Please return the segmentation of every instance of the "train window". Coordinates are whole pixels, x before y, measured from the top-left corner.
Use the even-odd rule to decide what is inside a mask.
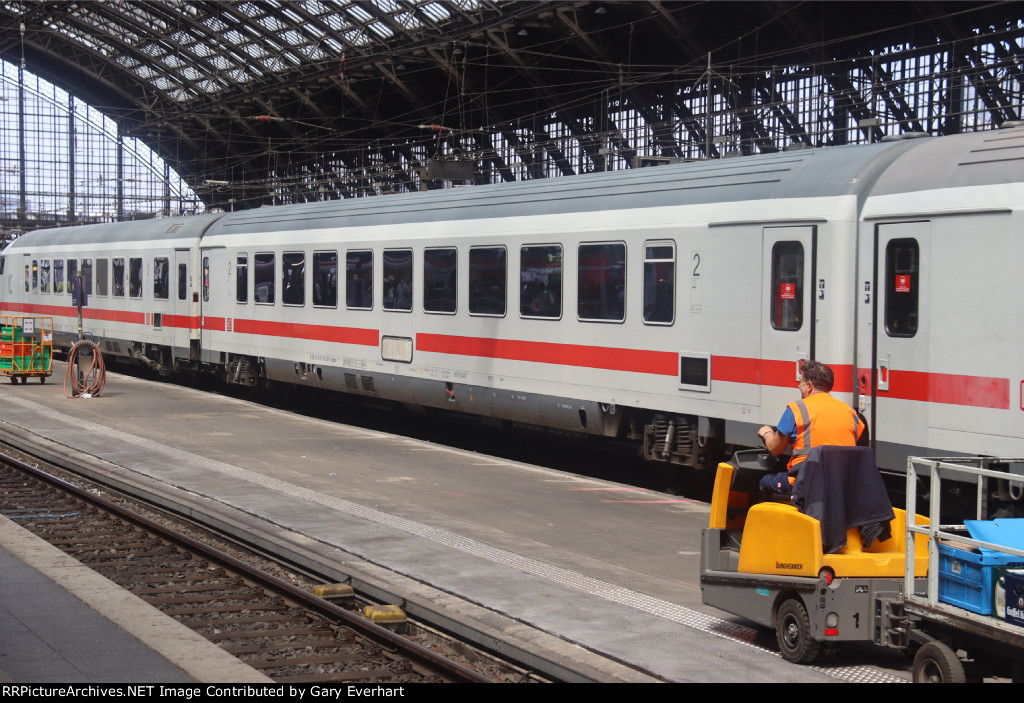
[[[54,273],[54,293],[64,293],[64,261],[61,259],[57,259],[53,261]]]
[[[71,281],[78,276],[78,268],[76,259],[67,259],[67,272],[68,282],[67,291],[70,295],[72,293],[71,286]]]
[[[385,250],[383,254],[383,266],[384,286],[383,309],[388,310],[408,311],[412,309],[413,261],[413,254],[411,249]]]
[[[919,246],[915,239],[895,239],[888,242],[886,249],[886,290],[885,321],[887,334],[892,337],[914,337],[918,328],[919,275],[920,271]]]
[[[133,298],[141,298],[143,293],[142,272],[142,258],[129,258],[129,296]]]
[[[557,319],[561,317],[562,279],[562,247],[558,245],[546,245],[544,246],[526,246],[521,248],[520,273],[520,313],[522,317]]]
[[[643,320],[649,324],[671,324],[674,319],[674,292],[675,248],[673,242],[650,242],[645,244],[643,304]]]
[[[457,250],[453,248],[442,248],[438,249],[425,249],[424,254],[424,297],[423,306],[425,311],[437,313],[452,313],[456,312],[457,268]]]
[[[31,260],[31,287],[33,293],[38,292],[39,286],[38,260]]]
[[[777,330],[796,331],[802,327],[803,313],[803,272],[804,252],[802,243],[795,241],[778,241],[772,247],[772,293],[771,324]]]
[[[96,295],[107,296],[109,288],[108,284],[109,276],[109,263],[108,259],[102,258],[96,260]]]
[[[347,251],[346,256],[346,304],[348,308],[368,310],[372,308],[373,265],[373,251]]]
[[[247,303],[248,299],[248,256],[245,252],[237,255],[236,260],[236,301],[239,303]]]
[[[507,266],[507,256],[505,247],[477,247],[470,250],[469,269],[469,312],[475,315],[505,315],[506,310]]]
[[[92,259],[83,259],[81,263],[81,273],[84,289],[87,296],[93,295],[93,268]]]
[[[301,252],[285,252],[282,257],[282,301],[284,305],[301,306],[305,304],[305,254]]]
[[[606,244],[581,244],[579,248],[578,277],[578,316],[581,320],[604,321],[623,321],[625,308],[625,245],[621,243],[608,243]]]
[[[0,275],[4,275],[6,261],[6,257],[2,256],[0,256]]]
[[[210,298],[210,260],[209,256],[204,256],[202,264],[202,298],[204,302],[209,302]]]
[[[332,251],[328,252],[313,252],[313,305],[321,307],[337,307],[338,267],[338,257],[337,252]]]
[[[275,253],[256,253],[254,257],[254,301],[258,304],[275,304]]]
[[[178,263],[178,300],[187,300],[187,289],[188,285],[187,272],[187,264],[183,263]]]
[[[118,257],[112,258],[112,294],[116,297],[124,297],[124,277],[125,273],[124,258]]]
[[[166,300],[169,296],[169,260],[165,257],[156,257],[153,263],[154,291],[154,298],[160,300]]]
[[[32,268],[31,264],[25,264],[25,274],[24,285],[26,293],[30,291],[31,274]]]
[[[40,290],[44,293],[51,293],[51,264],[50,260],[40,260]]]

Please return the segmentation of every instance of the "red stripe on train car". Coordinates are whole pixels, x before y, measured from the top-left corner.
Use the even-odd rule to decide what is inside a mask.
[[[233,332],[290,338],[369,346],[377,346],[379,342],[379,330],[371,329],[291,323],[269,322],[235,318],[232,322]],[[209,328],[208,317],[204,323],[205,327]],[[223,326],[224,318],[217,318]]]
[[[711,370],[712,380],[716,381],[785,387],[794,387],[798,385],[796,360],[784,361],[722,356],[714,355],[712,359]],[[830,366],[835,374],[833,390],[840,393],[851,393],[853,389],[853,365],[834,364]]]
[[[1010,396],[1009,379],[1001,378],[905,371],[889,370],[889,391],[878,390],[879,397],[999,409],[1010,409]]]
[[[469,337],[421,333],[416,335],[416,347],[418,351],[532,362],[673,376],[678,374],[678,355],[671,352],[601,347],[556,343]]]

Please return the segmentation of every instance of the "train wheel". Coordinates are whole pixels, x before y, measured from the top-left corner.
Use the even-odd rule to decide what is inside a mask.
[[[809,618],[805,607],[801,601],[794,599],[789,599],[782,604],[777,614],[776,625],[777,642],[782,655],[786,660],[796,663],[807,663],[812,661],[816,658],[820,644],[811,637]]]
[[[918,683],[964,683],[966,678],[962,663],[954,651],[948,646],[941,642],[933,641],[922,645],[914,659],[913,672],[913,682]]]
[[[27,376],[21,376],[20,379],[20,383],[22,384],[26,384],[27,382]]]

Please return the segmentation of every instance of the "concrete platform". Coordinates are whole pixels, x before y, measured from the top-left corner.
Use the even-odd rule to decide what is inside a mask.
[[[213,644],[8,519],[0,517],[0,681],[19,683],[110,683],[269,682],[269,679]]]
[[[0,385],[0,440],[46,453],[73,455],[82,468],[184,509],[215,513],[226,527],[290,550],[297,559],[326,564],[336,575],[395,596],[410,613],[436,612],[454,628],[473,627],[553,665],[582,670],[592,679],[608,681],[745,682],[896,681],[902,677],[864,664],[858,657],[824,668],[791,665],[754,642],[768,635],[701,606],[698,582],[699,533],[707,520],[707,505],[653,492],[372,431],[330,423],[181,387],[111,374],[101,398],[67,400],[58,384]]]

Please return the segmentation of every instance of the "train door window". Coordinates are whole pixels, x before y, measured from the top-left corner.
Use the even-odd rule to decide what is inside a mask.
[[[241,303],[248,303],[248,255],[245,253],[241,253],[236,256],[236,302]]]
[[[302,306],[305,302],[305,254],[301,252],[285,252],[282,257],[282,301],[284,305],[295,306]]]
[[[920,271],[919,245],[915,239],[895,239],[888,242],[886,249],[886,288],[885,321],[887,335],[893,337],[914,337],[918,328],[919,275]]]
[[[383,308],[387,310],[410,311],[412,307],[413,263],[413,254],[411,249],[402,249],[398,250],[385,250],[383,254],[383,265],[384,287]]]
[[[625,245],[621,243],[605,243],[603,244],[581,244],[579,248],[578,277],[578,316],[580,320],[603,321],[623,321],[625,308]]]
[[[107,296],[109,291],[109,260],[105,258],[96,259],[96,294],[102,296]]]
[[[802,327],[803,315],[803,293],[804,251],[802,243],[797,241],[778,241],[772,247],[772,296],[771,323],[776,330],[795,331]]]
[[[78,267],[76,259],[67,259],[67,273],[68,281],[67,292],[71,295],[71,281],[78,276]]]
[[[522,317],[532,318],[559,319],[561,315],[562,283],[562,247],[558,245],[544,245],[521,247],[520,268],[520,313]]]
[[[154,298],[160,300],[166,300],[169,296],[169,260],[165,257],[156,257],[153,263],[154,291]]]
[[[336,251],[313,253],[313,305],[319,307],[337,307],[338,267],[338,256]]]
[[[40,289],[42,293],[51,293],[51,264],[50,260],[40,260]]]
[[[31,288],[33,293],[38,292],[39,288],[39,281],[38,260],[31,260]]]
[[[64,260],[60,259],[56,259],[53,263],[54,283],[54,293],[64,293]]]
[[[470,250],[469,271],[469,310],[471,314],[504,316],[506,311],[507,265],[507,253],[505,247],[475,247]]]
[[[142,270],[142,258],[129,258],[129,296],[133,298],[141,298],[143,293]]]
[[[209,256],[204,256],[202,263],[202,296],[203,302],[210,302],[210,260]]]
[[[93,266],[92,259],[83,259],[81,263],[81,273],[83,284],[83,286],[87,296],[91,296],[93,293]]]
[[[437,249],[425,249],[424,254],[424,297],[423,306],[425,311],[436,313],[454,313],[456,309],[457,271],[457,250],[453,248],[441,248]]]
[[[112,294],[116,297],[124,297],[124,279],[125,273],[124,258],[120,257],[116,257],[112,259]]]
[[[353,309],[363,309],[368,310],[372,308],[373,267],[373,251],[347,251],[346,256],[346,307]]]
[[[675,248],[673,242],[647,242],[645,246],[643,303],[643,319],[646,324],[671,324],[674,319],[674,302]]]
[[[275,297],[275,253],[256,253],[254,257],[254,303],[274,305]]]
[[[187,299],[188,277],[187,279],[187,264],[183,263],[178,263],[178,299],[183,301]]]
[[[5,271],[6,257],[2,256],[0,256],[0,276],[2,276],[3,275]]]

